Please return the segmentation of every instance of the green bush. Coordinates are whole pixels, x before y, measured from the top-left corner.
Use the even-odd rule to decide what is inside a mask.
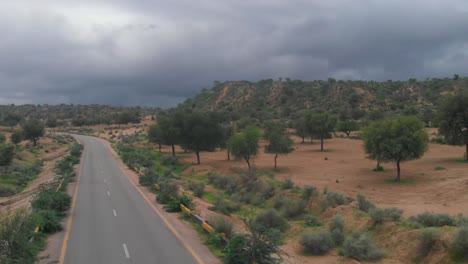
[[[214,211],[222,213],[228,215],[240,209],[240,206],[232,204],[221,196],[218,196],[213,206],[212,206],[207,209]]]
[[[275,264],[281,262],[280,250],[276,244],[265,235],[257,234],[253,235],[249,234],[235,234],[229,241],[223,251],[224,253],[224,263],[229,264],[244,264],[248,263],[265,264]]]
[[[162,204],[166,204],[173,200],[177,194],[178,192],[178,186],[171,180],[167,179],[163,181],[160,181],[159,186],[160,184],[160,189],[156,197],[157,202]]]
[[[62,230],[62,227],[60,223],[60,219],[55,211],[51,210],[40,210],[36,213],[39,215],[40,219],[40,228],[41,232],[51,234]]]
[[[464,226],[459,228],[454,235],[452,247],[455,254],[457,258],[461,259],[468,260],[468,227]]]
[[[314,227],[318,226],[322,226],[322,223],[318,220],[316,216],[312,215],[307,215],[305,218],[305,225],[307,226]]]
[[[334,247],[334,243],[332,237],[330,233],[325,231],[321,231],[314,233],[304,233],[300,239],[300,243],[303,247],[305,253],[315,255],[323,255],[330,251]]]
[[[331,207],[333,208],[338,206],[340,205],[344,205],[348,204],[348,200],[347,199],[342,193],[336,192],[327,192],[325,199],[323,199],[321,205],[322,205],[322,209],[327,209],[325,208]]]
[[[425,227],[433,227],[452,226],[456,226],[456,220],[452,217],[447,214],[439,214],[423,213],[416,216],[413,216],[408,219],[411,222],[413,222]]]
[[[69,209],[71,205],[71,197],[67,193],[63,192],[57,192],[54,190],[49,189],[47,190],[43,190],[38,193],[34,198],[31,203],[32,208],[35,210],[51,210],[56,211],[57,215],[61,215],[65,213]]]
[[[194,209],[195,206],[192,199],[184,194],[178,195],[176,194],[172,196],[174,199],[169,200],[167,204],[164,207],[164,209],[168,212],[180,212],[181,210],[180,206],[181,204],[190,209]]]
[[[289,219],[302,215],[305,211],[307,205],[306,201],[302,200],[296,200],[288,199],[282,208],[282,215],[287,218]]]
[[[281,189],[285,190],[286,189],[292,189],[294,186],[294,182],[290,179],[286,179],[288,180],[283,181],[281,185]]]
[[[342,249],[340,250],[340,254],[346,257],[352,258],[361,261],[373,261],[378,260],[384,257],[384,253],[375,245],[369,237],[365,234],[354,233],[351,237],[348,238],[344,241]]]
[[[12,162],[15,155],[15,146],[11,144],[2,144],[4,143],[0,144],[0,166],[7,166],[11,165]]]
[[[0,197],[7,197],[16,194],[17,192],[16,188],[15,188],[11,186],[5,185],[0,184]]]
[[[273,206],[275,209],[279,209],[283,207],[286,203],[289,198],[288,198],[285,196],[281,194],[277,196],[276,196],[274,200],[273,201]]]
[[[201,182],[197,183],[190,181],[188,185],[189,190],[191,190],[196,197],[202,197],[204,193],[205,184]]]
[[[161,164],[165,166],[174,166],[179,164],[179,160],[178,157],[168,156],[162,156],[161,159]]]
[[[284,218],[274,209],[268,209],[258,214],[254,219],[252,223],[252,229],[260,233],[264,233],[268,231],[270,229],[277,229],[283,232],[287,230],[289,226],[289,225],[285,218]]]
[[[209,224],[215,229],[217,233],[224,233],[226,237],[227,238],[231,237],[233,233],[233,223],[229,221],[224,218],[220,217],[215,217],[210,219]]]
[[[344,222],[343,217],[339,214],[335,214],[332,218],[329,224],[329,230],[335,245],[340,245],[343,243],[344,239]]]
[[[316,188],[312,186],[307,185],[303,187],[301,198],[304,200],[308,201],[311,198],[319,194]]]
[[[376,207],[373,203],[368,200],[367,200],[365,196],[361,194],[357,194],[357,203],[358,207],[361,211],[368,212],[372,209]]]
[[[370,209],[369,214],[375,225],[383,223],[385,221],[398,221],[401,217],[403,210],[398,208],[386,208],[382,209],[377,207],[373,207],[375,208]]]
[[[417,237],[419,241],[418,251],[419,251],[420,256],[424,256],[428,254],[429,254],[432,249],[436,244],[436,243],[440,241],[441,233],[440,231],[434,228],[424,228],[419,231]]]
[[[139,184],[143,186],[151,187],[155,185],[154,184],[158,182],[159,176],[155,172],[151,170],[147,170],[144,174],[139,177]]]

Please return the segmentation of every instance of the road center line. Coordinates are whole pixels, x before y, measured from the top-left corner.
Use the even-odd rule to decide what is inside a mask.
[[[117,216],[116,210],[114,208],[113,211],[114,216]]]
[[[110,196],[110,192],[108,191],[107,190],[107,195]]]
[[[126,244],[123,244],[123,248],[125,253],[126,258],[129,259],[130,257]]]

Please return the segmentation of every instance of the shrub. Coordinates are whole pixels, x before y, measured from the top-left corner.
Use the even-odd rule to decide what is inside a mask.
[[[432,249],[438,241],[440,241],[441,234],[440,231],[434,228],[424,228],[418,232],[418,236],[417,237],[419,241],[419,245],[418,249],[421,256],[424,256],[428,254]]]
[[[59,217],[58,217],[56,212],[52,210],[41,210],[37,212],[40,218],[40,229],[43,233],[47,233],[51,234],[62,230],[62,226],[61,226]]]
[[[214,205],[208,208],[210,210],[222,213],[228,215],[231,213],[240,209],[240,207],[231,203],[227,201],[222,197],[220,196],[221,197],[217,197],[217,198]]]
[[[458,258],[467,259],[468,259],[468,227],[464,226],[459,228],[454,235],[453,244],[453,249],[455,254]]]
[[[160,189],[158,194],[156,198],[156,201],[162,204],[166,204],[170,202],[174,197],[176,194],[177,196],[178,189],[177,185],[171,180],[165,180],[160,182]]]
[[[333,207],[333,208],[338,206],[347,204],[348,202],[347,198],[341,193],[337,192],[328,192],[326,195],[326,201],[328,202],[329,206]]]
[[[151,170],[147,170],[144,174],[139,177],[139,183],[140,185],[149,187],[150,186],[154,186],[154,184],[158,182],[158,177],[159,177],[156,173]]]
[[[15,155],[15,146],[11,144],[2,144],[4,143],[0,144],[0,166],[7,166],[11,165],[12,162]]]
[[[252,223],[252,229],[260,233],[265,233],[267,230],[272,229],[277,229],[283,232],[286,231],[286,230],[289,226],[288,222],[274,209],[269,209],[262,212],[256,216]]]
[[[276,196],[274,200],[273,201],[273,206],[275,209],[279,209],[283,207],[286,203],[288,199],[287,197],[281,194],[277,196]]]
[[[411,222],[413,222],[421,225],[425,227],[434,227],[451,226],[455,226],[456,224],[456,220],[450,216],[446,214],[439,214],[423,213],[416,216],[413,216],[408,219]]]
[[[181,204],[190,209],[194,209],[195,205],[193,202],[192,198],[187,196],[184,194],[180,195],[175,195],[174,199],[169,200],[167,204],[164,207],[164,209],[168,212],[180,212],[181,210],[180,206]]]
[[[191,190],[196,197],[202,197],[204,193],[205,184],[201,182],[197,183],[190,181],[188,186],[189,190]]]
[[[312,186],[307,185],[303,187],[301,198],[308,201],[311,197],[318,195],[317,189],[316,188]]]
[[[281,189],[285,190],[286,189],[292,189],[294,186],[294,182],[290,179],[286,179],[288,180],[283,181],[281,185]]]
[[[373,207],[375,208],[370,209],[369,213],[371,218],[374,222],[375,225],[380,224],[387,220],[390,221],[398,221],[401,217],[403,210],[398,208],[386,208],[382,209],[377,207]]]
[[[179,164],[179,160],[178,157],[168,156],[162,156],[161,159],[161,164],[165,166],[174,166]]]
[[[335,245],[340,245],[343,243],[344,239],[344,221],[341,215],[339,214],[335,214],[337,215],[334,215],[329,224],[329,230]]]
[[[368,200],[367,200],[365,196],[361,194],[357,194],[357,203],[358,207],[361,211],[368,212],[369,212],[369,210],[374,208],[376,207],[373,203]]]
[[[292,218],[296,217],[303,214],[305,211],[307,203],[303,200],[297,200],[287,199],[286,202],[283,207],[282,214],[285,217],[289,219]]]
[[[224,218],[220,217],[210,218],[209,224],[215,229],[217,233],[223,233],[226,237],[227,238],[231,237],[231,236],[233,232],[233,223],[229,221]]]
[[[224,263],[229,264],[242,264],[246,263],[269,264],[281,263],[281,257],[279,254],[280,251],[277,245],[266,236],[260,234],[260,235],[253,233],[256,235],[246,234],[237,234],[232,237],[227,244],[224,250]]]
[[[303,247],[305,252],[309,254],[316,255],[324,255],[333,248],[334,244],[332,237],[330,233],[325,231],[321,231],[316,233],[304,233],[300,239],[300,243]]]
[[[17,191],[14,187],[0,184],[0,197],[5,197],[13,195],[17,193]]]
[[[71,197],[67,193],[63,192],[56,192],[53,190],[42,190],[36,195],[31,203],[31,205],[34,210],[51,210],[55,211],[58,215],[62,214],[70,208],[71,204]]]
[[[354,233],[350,238],[348,238],[344,241],[342,249],[340,250],[340,254],[346,257],[352,258],[361,261],[373,261],[378,260],[384,257],[384,253],[376,246],[374,244],[369,237],[365,234]]]
[[[322,226],[322,223],[320,222],[319,221],[314,215],[307,215],[305,218],[305,225],[308,226],[313,227],[318,226]]]

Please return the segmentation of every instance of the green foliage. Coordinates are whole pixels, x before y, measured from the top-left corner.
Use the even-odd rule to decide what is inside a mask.
[[[206,185],[202,182],[195,183],[195,182],[190,181],[188,185],[188,189],[192,191],[195,196],[200,198],[203,197],[205,186]]]
[[[455,226],[456,224],[456,220],[452,217],[446,214],[433,214],[429,213],[425,212],[427,213],[423,213],[416,216],[412,216],[407,220],[421,225],[425,227],[434,227],[451,226]]]
[[[51,234],[62,230],[62,226],[61,225],[59,216],[58,216],[56,211],[52,210],[38,210],[37,213],[40,219],[40,225],[39,225],[41,232]]]
[[[375,225],[383,223],[385,221],[398,221],[401,217],[403,210],[398,208],[385,208],[383,209],[376,207],[369,209],[369,214]]]
[[[305,212],[307,204],[308,203],[304,200],[299,200],[287,199],[285,203],[282,208],[282,215],[288,219],[291,219],[301,215]]]
[[[465,227],[460,227],[455,233],[454,235],[452,247],[455,255],[458,259],[464,260],[468,260],[468,226],[463,226]]]
[[[247,127],[241,132],[236,134],[230,139],[229,146],[233,155],[237,158],[241,159],[241,158],[245,160],[250,170],[251,167],[250,159],[257,155],[259,147],[260,133],[259,129],[254,127]]]
[[[51,210],[55,211],[58,215],[62,215],[70,208],[71,204],[71,197],[67,193],[63,192],[57,192],[54,190],[46,189],[39,192],[33,199],[31,203],[32,208],[36,211],[43,210]]]
[[[439,109],[439,133],[444,136],[448,144],[457,145],[466,145],[466,151],[468,151],[468,92],[464,91],[447,97],[441,105]],[[468,161],[468,153],[466,158]]]
[[[214,217],[210,219],[209,224],[214,228],[216,232],[221,234],[222,233],[227,237],[225,238],[229,238],[232,236],[233,232],[233,223],[229,221],[222,217]]]
[[[178,186],[172,181],[174,180],[166,179],[162,181],[159,181],[160,189],[156,197],[157,202],[162,204],[166,204],[173,200],[174,196],[177,195],[178,191]]]
[[[377,122],[365,129],[362,134],[364,141],[364,147],[369,158],[384,161],[393,161],[397,163],[397,181],[400,181],[400,162],[418,159],[424,154],[427,149],[428,140],[428,136],[424,128],[424,124],[415,117],[403,117],[392,118]]]
[[[344,228],[345,226],[343,218],[340,214],[335,214],[332,218],[329,224],[329,231],[332,237],[332,239],[335,245],[340,245],[343,243],[344,239]]]
[[[222,213],[228,215],[240,209],[240,207],[228,201],[221,196],[217,197],[215,202],[214,205],[208,208],[210,210]]]
[[[358,207],[361,211],[368,212],[372,209],[377,207],[373,204],[371,201],[367,200],[365,196],[361,194],[357,194],[357,203]]]
[[[179,121],[174,114],[170,114],[162,115],[162,114],[158,116],[158,125],[160,129],[160,139],[162,144],[167,145],[175,145],[180,143],[181,139],[181,129],[178,123]],[[175,156],[175,152],[173,151],[172,155]]]
[[[304,186],[302,190],[301,199],[306,200],[304,201],[309,201],[310,199],[311,198],[318,195],[318,191],[317,190],[314,186],[307,185],[305,186]]]
[[[374,244],[367,234],[354,233],[352,236],[346,239],[340,252],[341,255],[361,261],[373,261],[378,260],[384,257],[384,253]]]
[[[281,183],[281,189],[285,190],[288,189],[292,189],[294,187],[294,183],[291,179],[287,179]]]
[[[167,212],[180,212],[181,210],[180,206],[181,204],[190,209],[194,209],[195,205],[193,202],[192,198],[191,198],[184,194],[179,195],[175,193],[172,196],[173,199],[169,199],[164,208]]]
[[[304,233],[300,239],[300,243],[303,247],[304,252],[308,254],[317,255],[323,255],[330,251],[334,247],[334,243],[332,237],[330,233],[325,231],[320,231],[315,233]]]
[[[44,135],[44,125],[43,123],[39,121],[34,119],[29,119],[31,120],[28,120],[22,124],[22,134],[24,138],[24,139],[33,141],[32,142],[35,147],[39,138],[40,137]]]
[[[418,252],[420,256],[426,256],[440,240],[441,236],[441,232],[438,230],[434,228],[424,228],[419,231],[417,237],[419,241]]]
[[[265,147],[265,152],[267,153],[276,154],[274,159],[275,163],[275,170],[277,166],[276,160],[278,155],[283,154],[288,154],[294,150],[293,145],[295,144],[286,131],[286,127],[284,124],[270,121],[266,124],[265,128],[265,132],[264,136],[268,143]]]
[[[360,130],[359,129],[359,125],[356,121],[352,120],[344,120],[346,121],[342,121],[338,122],[337,129],[339,131],[344,133],[349,137],[351,132]]]
[[[18,145],[23,139],[23,136],[21,132],[22,131],[16,130],[12,132],[11,137],[11,143],[16,144],[14,145]]]
[[[6,137],[4,133],[0,132],[0,144],[2,144],[6,142]]]
[[[340,205],[344,205],[348,204],[348,200],[347,199],[342,193],[336,192],[327,192],[326,195],[322,201],[322,208],[323,210],[329,207],[333,207],[332,208],[336,207]]]
[[[11,186],[0,184],[0,197],[7,197],[16,194],[17,192],[16,188],[15,188]]]
[[[10,144],[2,144],[4,143],[0,144],[0,166],[7,166],[11,165],[12,162],[15,154],[15,146]]]
[[[322,224],[318,219],[316,216],[312,215],[306,215],[304,221],[305,219],[305,225],[311,227],[315,227],[322,226]]]
[[[275,229],[279,230],[283,232],[287,230],[289,226],[288,222],[274,209],[267,209],[256,216],[252,223],[252,229],[260,233],[265,233],[269,230],[271,229]]]
[[[321,140],[321,151],[325,150],[323,149],[323,140],[326,138],[330,138],[333,131],[335,131],[335,127],[337,122],[337,117],[333,115],[326,113],[320,113],[306,112],[306,120],[308,132],[309,134],[318,138]]]

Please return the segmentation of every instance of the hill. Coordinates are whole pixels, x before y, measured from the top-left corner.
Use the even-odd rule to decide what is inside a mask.
[[[179,107],[189,107],[201,110],[206,110],[226,112],[235,120],[245,117],[250,117],[261,121],[276,118],[293,120],[302,115],[305,110],[327,111],[338,115],[342,118],[365,119],[372,120],[395,114],[417,115],[429,125],[435,119],[435,111],[440,100],[445,95],[455,91],[468,89],[468,79],[456,76],[452,79],[434,79],[423,81],[412,79],[405,81],[388,81],[384,82],[368,81],[338,81],[331,78],[327,80],[307,81],[285,79],[275,80],[269,79],[256,82],[240,81],[215,82],[214,86],[210,89],[203,89],[198,95],[183,102]]]

